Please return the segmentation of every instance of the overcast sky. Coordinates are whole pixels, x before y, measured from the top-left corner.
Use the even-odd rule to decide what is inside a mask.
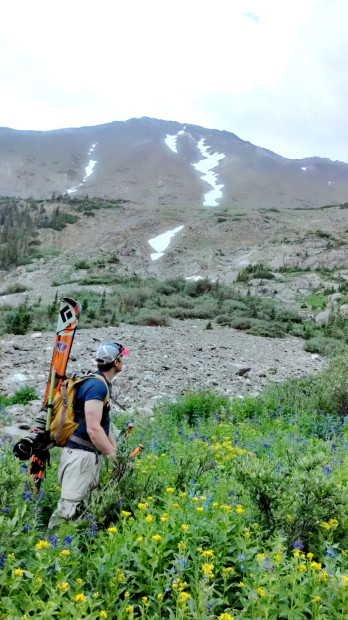
[[[348,33],[348,0],[158,0],[12,0],[3,4],[0,27],[0,126],[22,129],[44,130],[98,124],[144,116],[195,124],[233,132],[241,138],[291,158],[319,156],[348,162]]]

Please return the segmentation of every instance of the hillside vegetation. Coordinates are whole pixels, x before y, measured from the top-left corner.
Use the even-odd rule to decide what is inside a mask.
[[[207,319],[206,329],[218,329],[220,325],[244,331],[253,335],[279,338],[291,335],[305,339],[305,350],[334,356],[348,350],[348,329],[346,319],[339,312],[339,308],[331,313],[327,322],[318,326],[313,319],[308,319],[295,310],[287,308],[273,299],[239,292],[238,288],[204,280],[189,282],[182,278],[169,279],[162,282],[152,278],[143,279],[136,276],[128,277],[109,274],[107,276],[91,275],[79,280],[79,291],[67,287],[74,283],[67,281],[66,295],[80,300],[82,307],[80,323],[81,328],[109,326],[117,326],[119,322],[133,324],[155,326],[170,326],[170,319]],[[2,306],[0,310],[0,333],[24,334],[30,331],[50,330],[55,328],[59,303],[59,298],[57,292],[52,304],[43,304],[39,298],[34,304],[25,299],[18,307]],[[93,284],[104,285],[108,288],[101,294],[88,290],[88,286]],[[11,292],[24,291],[13,287]],[[82,292],[84,284],[87,290]],[[111,257],[112,265],[115,258]],[[342,300],[347,299],[342,294]]]
[[[64,524],[52,535],[47,535],[45,527],[60,493],[55,481],[59,449],[54,454],[39,496],[33,494],[26,465],[13,459],[9,442],[1,443],[0,475],[2,484],[0,530],[2,545],[0,554],[1,618],[14,620],[26,618],[87,619],[106,618],[156,620],[248,620],[252,619],[283,620],[341,620],[348,614],[347,429],[347,363],[344,358],[334,363],[325,373],[309,379],[291,380],[280,386],[269,386],[260,397],[233,401],[209,393],[188,393],[158,409],[152,424],[136,416],[135,427],[113,466],[102,467],[102,491],[96,491],[79,521]],[[131,449],[141,441],[145,449],[130,468],[124,468]],[[119,414],[116,424],[123,425]]]

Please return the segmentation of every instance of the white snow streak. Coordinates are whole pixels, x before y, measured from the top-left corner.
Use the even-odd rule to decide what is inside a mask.
[[[171,135],[167,134],[165,139],[164,140],[165,144],[175,153],[177,153],[177,134],[173,135]]]
[[[96,160],[90,160],[88,165],[85,169],[85,176],[82,182],[82,183],[92,174],[94,167],[97,162]]]
[[[77,192],[80,187],[85,183],[87,179],[93,172],[94,168],[97,163],[97,160],[92,160],[90,159],[86,167],[85,168],[85,174],[82,181],[76,186],[67,190],[67,193],[70,194]],[[96,147],[97,143],[93,143],[88,152],[88,157],[92,154]]]
[[[156,251],[150,255],[151,260],[156,260],[164,255],[164,251],[168,248],[171,238],[181,230],[185,227],[182,225],[174,229],[166,232],[148,241],[149,245]]]
[[[217,185],[217,174],[212,170],[218,166],[220,160],[224,158],[225,154],[216,152],[211,155],[208,151],[209,147],[205,145],[205,139],[202,139],[196,144],[204,159],[200,160],[198,163],[192,164],[195,169],[203,174],[202,179],[214,188],[205,194],[203,202],[203,206],[217,206],[217,201],[223,194],[222,189],[224,186],[223,184]]]
[[[184,134],[184,130],[180,130],[178,133],[173,135],[167,134],[165,139],[164,140],[165,144],[175,153],[177,153],[177,140],[178,136]]]
[[[307,171],[307,167],[305,166],[300,168],[302,169],[300,170],[304,171]]]

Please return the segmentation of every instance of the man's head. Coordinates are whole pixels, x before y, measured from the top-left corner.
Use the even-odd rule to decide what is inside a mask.
[[[120,372],[122,368],[123,356],[127,355],[130,353],[129,349],[118,343],[106,343],[99,346],[95,357],[97,364],[99,370],[106,372],[114,368],[115,368],[115,372]]]

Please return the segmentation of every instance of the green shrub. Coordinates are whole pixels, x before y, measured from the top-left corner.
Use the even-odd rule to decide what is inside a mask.
[[[167,316],[154,311],[149,311],[145,310],[140,312],[132,322],[138,325],[153,326],[169,326],[170,322]]]
[[[74,267],[77,269],[90,269],[90,264],[84,259],[75,263]]]
[[[34,388],[28,387],[24,387],[17,391],[12,397],[7,397],[0,394],[0,406],[7,406],[17,404],[23,404],[23,405],[27,404],[31,401],[37,399],[38,397]]]
[[[14,283],[5,288],[1,293],[1,295],[7,295],[25,292],[29,289],[26,286],[19,283]]]
[[[192,426],[196,425],[199,421],[206,420],[211,416],[216,415],[227,415],[231,408],[230,402],[228,398],[208,391],[204,391],[196,393],[189,391],[175,402],[163,406],[162,413],[170,418],[173,422],[178,423],[186,421]]]
[[[309,352],[313,353],[317,353],[325,356],[332,357],[348,351],[348,347],[345,343],[340,341],[333,338],[322,336],[317,336],[312,338],[311,338],[305,342],[304,349]]]
[[[13,312],[10,312],[7,318],[7,326],[8,332],[13,334],[20,335],[26,334],[31,324],[32,320],[32,314],[26,302],[17,307]]]

